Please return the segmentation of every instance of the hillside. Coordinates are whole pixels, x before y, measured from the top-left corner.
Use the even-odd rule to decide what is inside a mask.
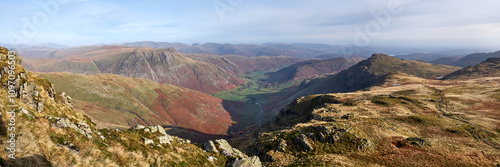
[[[334,58],[336,59],[316,60],[311,60],[297,63],[279,70],[275,72],[268,74],[270,79],[266,82],[271,82],[271,83],[275,82],[279,84],[286,83],[292,81],[297,81],[302,80],[306,78],[321,74],[336,73],[341,71],[347,69],[352,66],[363,60],[362,58]]]
[[[292,97],[297,97],[319,93],[342,92],[348,92],[360,90],[373,85],[379,78],[392,73],[399,72],[417,76],[423,78],[434,78],[443,76],[461,68],[455,67],[443,65],[432,64],[416,61],[403,60],[383,54],[374,54],[369,58],[360,62],[346,70],[342,71],[336,75],[321,78],[317,79],[307,80],[302,83],[297,90],[296,94]]]
[[[88,47],[67,49],[52,55],[50,60],[46,59],[39,60],[33,59],[26,59],[26,67],[30,70],[44,72],[67,72],[88,74],[107,73],[116,74],[128,77],[132,77],[148,79],[160,83],[165,83],[205,92],[210,93],[214,93],[218,91],[232,89],[242,83],[236,75],[212,64],[198,61],[185,57],[172,48],[165,49],[135,48],[120,46],[103,46],[101,47]]]
[[[40,167],[63,166],[208,166],[241,166],[241,164],[248,164],[254,166],[260,166],[260,161],[258,157],[249,157],[237,149],[231,147],[226,140],[222,139],[211,141],[203,146],[191,144],[191,141],[167,134],[160,125],[146,126],[136,126],[132,128],[118,129],[97,128],[95,123],[83,113],[73,110],[72,98],[63,92],[57,93],[51,82],[25,70],[21,64],[21,59],[17,56],[12,60],[8,55],[8,50],[0,46],[0,79],[2,86],[0,90],[0,144],[3,149],[0,153],[0,166],[36,166]],[[12,66],[6,66],[8,62],[16,64]],[[92,90],[86,90],[83,92],[92,92]],[[105,80],[101,82],[111,82]]]
[[[446,59],[439,59],[434,62],[434,63],[438,63],[450,65],[455,66],[466,67],[479,64],[480,63],[483,61],[487,60],[488,58],[495,57],[500,57],[500,51],[495,51],[497,52],[487,53],[476,53],[467,55],[459,59],[452,59],[454,58]]]
[[[499,77],[500,75],[500,57],[497,58],[491,57],[477,65],[467,67],[454,72],[443,77],[442,79],[446,80],[447,79],[469,79],[483,77]]]
[[[108,74],[88,75],[64,73],[38,73],[38,75],[54,83],[57,90],[63,91],[73,98],[75,110],[84,112],[100,125],[104,127],[130,127],[138,124],[147,125],[151,125],[174,126],[192,130],[207,134],[216,135],[225,135],[232,122],[231,117],[227,111],[222,107],[222,99],[216,98],[204,93],[176,86],[156,83],[149,80],[123,77],[118,75]]]
[[[281,110],[278,116],[272,121],[262,127],[259,131],[239,139],[240,147],[259,156],[266,166],[495,166],[500,164],[500,118],[499,111],[500,101],[499,96],[500,78],[482,78],[474,80],[460,81],[450,81],[428,80],[404,74],[396,74],[378,87],[373,87],[368,91],[314,95],[298,98]],[[394,87],[394,83],[401,84]],[[255,143],[250,145],[244,143]]]
[[[295,63],[303,61],[302,59],[292,57],[284,56],[271,56],[247,57],[235,55],[220,55],[200,54],[184,53],[183,56],[188,57],[195,60],[210,63],[216,65],[227,71],[233,72],[237,74],[249,73],[257,71],[264,71],[282,68]]]

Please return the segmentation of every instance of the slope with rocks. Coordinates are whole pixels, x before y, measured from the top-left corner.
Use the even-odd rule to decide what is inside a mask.
[[[123,77],[118,75],[110,74],[104,74],[88,75],[64,73],[37,73],[40,76],[47,79],[56,85],[55,88],[65,92],[72,97],[75,104],[75,109],[84,112],[94,119],[97,123],[106,127],[122,127],[133,126],[137,124],[150,125],[174,126],[192,130],[207,134],[216,135],[225,135],[232,122],[231,117],[227,111],[222,107],[222,99],[217,98],[204,93],[184,88],[166,84],[159,84],[149,80]]]
[[[376,82],[380,77],[397,72],[401,72],[423,78],[435,78],[446,75],[461,68],[455,67],[443,65],[432,64],[416,61],[403,60],[389,56],[385,54],[374,54],[369,58],[360,62],[346,70],[342,71],[336,75],[304,81],[298,88],[296,97],[318,93],[345,92],[357,91],[370,86]]]
[[[275,82],[280,84],[285,83],[292,81],[297,81],[302,80],[306,78],[321,74],[336,73],[341,71],[347,69],[352,66],[363,60],[363,58],[333,58],[335,59],[317,60],[311,60],[297,63],[279,70],[275,72],[269,74],[269,78],[268,82]]]
[[[99,129],[91,119],[84,114],[73,110],[71,98],[64,93],[57,93],[50,81],[25,70],[21,64],[21,60],[17,55],[13,61],[9,60],[7,49],[0,47],[0,78],[2,86],[0,90],[0,144],[4,151],[0,151],[0,166],[38,166],[42,167],[59,166],[227,166],[240,166],[244,164],[252,166],[260,166],[260,161],[258,157],[249,157],[242,153],[240,157],[228,156],[218,152],[208,152],[193,144],[188,140],[167,134],[161,126],[138,126],[124,130],[116,129]],[[14,80],[14,84],[7,82],[7,80]],[[222,144],[226,140],[219,140]],[[241,152],[235,148],[231,150]],[[9,98],[9,94],[15,95]],[[15,63],[13,66],[6,66]]]
[[[495,166],[500,164],[500,130],[498,125],[500,121],[499,109],[500,103],[499,94],[500,78],[481,78],[473,80],[453,81],[429,80],[401,73],[389,76],[378,86],[365,91],[347,93],[321,94],[302,97],[295,100],[280,111],[279,115],[272,121],[265,125],[257,132],[248,135],[246,139],[239,140],[235,145],[246,147],[247,151],[259,156],[265,166]],[[255,143],[250,146],[243,143]],[[401,84],[394,87],[395,83]]]
[[[488,77],[496,77],[500,76],[500,57],[497,58],[491,57],[477,65],[467,67],[454,72],[443,77],[442,79],[467,79],[471,78]]]

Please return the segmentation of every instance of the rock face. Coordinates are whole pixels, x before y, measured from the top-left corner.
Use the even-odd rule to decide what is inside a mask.
[[[227,164],[226,167],[261,167],[262,165],[260,160],[259,157],[255,156],[252,157],[239,159],[237,159]]]

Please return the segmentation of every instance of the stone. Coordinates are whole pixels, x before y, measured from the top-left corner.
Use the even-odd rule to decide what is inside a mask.
[[[214,142],[210,140],[204,143],[204,147],[207,152],[218,152],[218,151],[214,143],[212,143]]]
[[[105,140],[105,137],[101,135],[100,134],[100,138],[103,140]]]
[[[31,117],[33,117],[29,112],[29,111],[21,107],[20,109],[21,113],[23,113]]]
[[[144,129],[145,127],[145,126],[138,124],[133,127],[136,131],[137,130]]]
[[[43,102],[39,102],[35,105],[37,106],[36,109],[37,107],[37,112],[43,112],[43,105],[44,107]]]
[[[158,125],[156,125],[157,128],[159,133],[166,135],[167,135],[166,131],[165,130],[162,126]]]
[[[262,165],[260,160],[259,157],[255,156],[252,157],[248,158],[246,158],[236,159],[227,164],[226,166],[231,167],[261,167]]]
[[[158,130],[157,126],[149,126],[150,132],[153,133],[158,131]]]
[[[279,142],[276,147],[276,150],[282,152],[286,152],[286,149],[287,145],[285,141],[283,140]]]
[[[302,150],[306,151],[310,151],[314,150],[314,148],[309,142],[307,139],[307,138],[304,134],[300,134],[300,135],[296,137],[296,139],[298,143]]]
[[[218,148],[224,156],[232,158],[246,158],[247,156],[237,149],[236,148],[232,148],[228,142],[226,140],[222,139],[218,139],[214,141],[218,146]]]
[[[217,161],[217,158],[212,156],[210,156],[206,159],[208,159],[208,161],[214,162],[212,161]]]
[[[171,142],[175,140],[171,137],[172,136],[166,135],[164,136],[160,136],[159,139],[160,144],[167,144],[172,145]]]
[[[152,144],[154,144],[154,141],[152,139],[144,138],[143,139],[145,145]]]

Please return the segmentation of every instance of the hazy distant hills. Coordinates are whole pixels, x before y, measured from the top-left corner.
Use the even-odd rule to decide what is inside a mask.
[[[269,80],[266,82],[276,83],[280,84],[292,81],[299,81],[309,77],[315,76],[321,74],[336,73],[341,71],[347,69],[352,66],[363,60],[363,58],[345,58],[341,57],[343,58],[338,58],[322,60],[311,60],[297,63],[279,70],[275,72],[269,74]]]
[[[421,60],[425,62],[432,62],[442,58],[458,57],[459,58],[464,56],[466,55],[452,55],[444,54],[426,53],[411,53],[413,54],[402,55],[398,55],[394,56],[394,57],[407,60]]]
[[[232,122],[230,115],[222,106],[222,99],[217,98],[204,93],[166,84],[159,84],[145,79],[129,78],[111,74],[84,75],[80,74],[59,73],[37,73],[40,76],[47,79],[54,84],[57,90],[65,92],[73,98],[76,109],[81,110],[90,116],[101,125],[112,127],[129,127],[137,124],[152,125],[174,126],[189,129],[208,134],[225,135]]]
[[[445,60],[439,59],[441,60],[436,60],[437,63],[437,61],[446,62],[442,64],[444,64],[456,66],[465,67],[479,64],[480,63],[491,57],[500,57],[500,51],[495,51],[497,52],[487,53],[478,53],[470,54],[455,61],[452,60],[454,59],[450,59],[447,63]]]
[[[317,79],[307,80],[302,83],[298,89],[296,96],[300,96],[320,93],[343,92],[347,92],[359,90],[370,86],[376,82],[380,78],[391,73],[400,72],[416,76],[422,78],[434,78],[445,75],[460,69],[459,67],[455,67],[444,65],[432,64],[416,61],[404,60],[392,57],[385,54],[374,54],[369,58],[362,61],[346,70],[342,71],[336,75],[326,77]]]
[[[491,57],[477,65],[471,66],[461,69],[443,77],[442,79],[470,79],[482,77],[499,77],[500,75],[500,57]]]
[[[213,43],[197,44],[190,45],[178,43],[144,41],[140,42],[124,43],[123,46],[135,46],[157,48],[164,48],[173,47],[182,53],[198,53],[224,55],[239,55],[248,57],[267,56],[288,56],[300,58],[310,58],[329,53],[341,53],[357,55],[368,56],[374,51],[368,48],[348,47],[334,45],[320,44],[296,43],[289,44],[281,43],[253,44],[229,44]]]

